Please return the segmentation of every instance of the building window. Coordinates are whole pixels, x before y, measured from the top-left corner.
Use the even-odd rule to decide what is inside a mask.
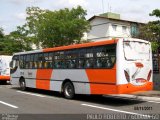
[[[113,30],[116,31],[117,31],[117,25],[112,25]]]
[[[131,24],[131,36],[133,37],[137,37],[138,33],[139,33],[138,28],[139,27],[135,24]]]
[[[127,32],[127,27],[126,26],[122,26],[122,32],[125,33]]]

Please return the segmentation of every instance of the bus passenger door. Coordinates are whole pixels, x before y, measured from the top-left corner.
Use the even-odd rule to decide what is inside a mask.
[[[20,71],[19,68],[19,56],[15,56],[11,59],[13,60],[10,62],[10,71],[11,81],[10,79],[11,83],[12,84],[18,84],[19,82]]]

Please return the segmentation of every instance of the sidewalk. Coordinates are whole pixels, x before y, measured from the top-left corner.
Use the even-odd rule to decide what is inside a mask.
[[[134,93],[133,95],[143,96],[152,97],[159,97],[160,99],[160,91],[153,90],[151,91],[147,91]]]
[[[129,99],[133,99],[145,101],[151,101],[160,102],[160,91],[156,91],[155,90],[151,91],[138,92],[131,94],[125,94],[111,95],[105,95],[105,97],[113,97],[120,98]]]

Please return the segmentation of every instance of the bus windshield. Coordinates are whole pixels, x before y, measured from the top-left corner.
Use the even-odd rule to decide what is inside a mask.
[[[134,41],[124,41],[123,45],[124,51],[124,55],[126,60],[130,61],[135,60],[150,60],[150,45],[149,43]]]

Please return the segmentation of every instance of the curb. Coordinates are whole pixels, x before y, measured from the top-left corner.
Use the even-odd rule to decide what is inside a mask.
[[[134,95],[124,94],[121,94],[117,95],[104,95],[104,97],[110,97],[124,99],[130,99],[135,100],[148,101],[160,102],[160,97],[152,97],[144,96]]]

